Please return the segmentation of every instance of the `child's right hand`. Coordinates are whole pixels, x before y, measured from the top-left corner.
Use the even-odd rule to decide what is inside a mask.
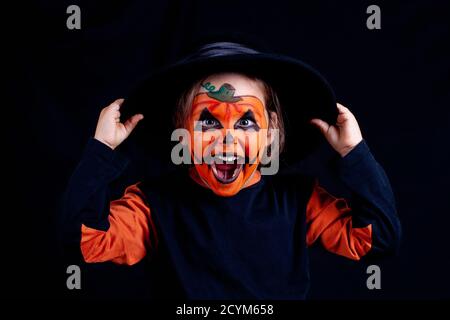
[[[94,138],[110,147],[113,150],[123,142],[130,134],[137,125],[139,121],[143,119],[143,114],[135,114],[122,124],[120,121],[120,107],[124,101],[124,99],[118,99],[108,106],[102,109],[98,121]]]

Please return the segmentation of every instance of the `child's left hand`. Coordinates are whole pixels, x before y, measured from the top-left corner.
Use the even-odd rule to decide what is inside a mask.
[[[349,153],[358,143],[362,141],[362,135],[356,119],[349,109],[338,103],[337,106],[339,113],[336,124],[331,125],[320,119],[312,119],[311,123],[318,127],[332,147],[343,157]]]

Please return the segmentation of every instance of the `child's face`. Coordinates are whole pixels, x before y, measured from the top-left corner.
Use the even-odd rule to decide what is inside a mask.
[[[230,196],[235,194],[251,182],[260,177],[258,166],[262,153],[267,144],[267,130],[269,126],[268,116],[264,102],[264,92],[261,84],[242,75],[230,73],[212,75],[204,81],[194,99],[187,127],[191,135],[191,154],[194,159],[195,167],[200,178],[212,191],[221,196]]]

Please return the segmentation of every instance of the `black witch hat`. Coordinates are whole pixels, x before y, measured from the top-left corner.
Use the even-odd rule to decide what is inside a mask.
[[[220,41],[204,43],[182,59],[154,73],[126,98],[122,109],[126,114],[143,113],[146,119],[140,122],[132,136],[140,146],[150,150],[152,155],[166,161],[170,161],[170,150],[174,144],[171,140],[171,134],[174,128],[173,118],[178,99],[183,91],[190,87],[193,83],[214,73],[223,72],[237,72],[260,78],[270,85],[276,92],[281,105],[286,133],[285,148],[281,155],[281,164],[287,164],[299,161],[316,149],[324,140],[320,132],[310,124],[310,119],[319,118],[331,123],[336,123],[337,111],[335,97],[332,89],[326,80],[315,69],[301,61],[292,57],[268,52],[264,52],[238,42]],[[209,93],[219,97],[231,95],[224,86],[220,92]]]

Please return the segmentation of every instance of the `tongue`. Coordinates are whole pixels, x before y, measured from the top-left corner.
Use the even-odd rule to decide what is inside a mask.
[[[228,179],[232,178],[234,171],[236,168],[236,164],[216,164],[217,173],[220,178],[224,180],[228,180]]]

